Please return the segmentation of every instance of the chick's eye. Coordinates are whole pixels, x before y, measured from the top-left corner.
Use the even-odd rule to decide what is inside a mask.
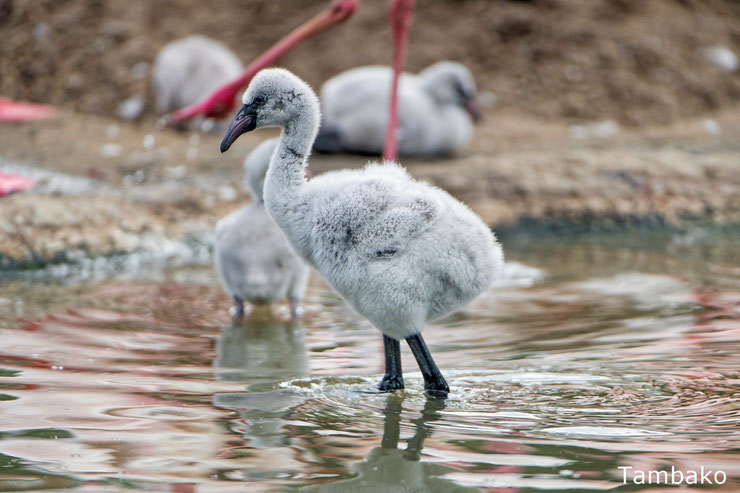
[[[456,82],[455,86],[454,86],[458,96],[464,100],[468,99],[470,96],[469,91],[461,84]]]
[[[257,96],[254,100],[255,103],[259,105],[263,104],[266,100],[266,98],[265,97],[260,95],[261,96]]]

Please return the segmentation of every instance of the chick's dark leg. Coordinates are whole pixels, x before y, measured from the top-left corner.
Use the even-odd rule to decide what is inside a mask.
[[[430,395],[436,397],[446,397],[449,392],[449,386],[434,361],[420,333],[418,333],[406,338],[406,339],[416,359],[423,376],[425,383],[425,391]]]
[[[233,320],[238,321],[242,320],[244,316],[244,303],[243,299],[237,296],[233,296],[234,303]]]
[[[291,321],[295,321],[299,319],[299,303],[297,298],[292,296],[289,298],[290,306],[290,311]]]
[[[400,347],[400,341],[383,334],[385,361],[385,374],[377,387],[380,391],[391,391],[404,388],[404,384],[402,374]]]

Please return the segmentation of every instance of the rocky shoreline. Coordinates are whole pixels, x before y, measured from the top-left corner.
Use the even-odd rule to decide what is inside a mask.
[[[37,188],[0,198],[0,271],[37,268],[123,254],[146,253],[163,258],[188,256],[191,251],[208,251],[216,220],[249,200],[241,190],[241,159],[267,135],[251,136],[241,144],[238,152],[221,155],[218,151],[219,134],[186,133],[157,128],[152,121],[130,126],[111,119],[65,112],[57,120],[4,127],[0,137],[0,170],[27,174],[37,180]],[[557,236],[636,229],[680,231],[707,226],[733,229],[740,220],[740,112],[728,111],[712,116],[719,132],[708,133],[706,119],[687,120],[670,126],[621,131],[607,137],[579,138],[568,125],[541,121],[515,114],[497,114],[481,126],[467,155],[431,162],[402,160],[414,176],[440,186],[470,205],[504,240],[509,235]],[[337,168],[363,165],[365,157],[315,155],[310,160],[314,174]]]

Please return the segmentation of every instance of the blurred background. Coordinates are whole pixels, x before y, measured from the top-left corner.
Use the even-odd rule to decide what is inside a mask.
[[[665,123],[717,110],[737,103],[740,96],[737,55],[740,51],[740,6],[733,0],[542,0],[520,1],[494,0],[441,0],[418,3],[407,57],[407,69],[413,73],[443,58],[463,62],[473,71],[481,88],[495,93],[501,107],[552,120],[581,121],[610,118],[625,126]],[[147,89],[148,71],[159,49],[168,42],[196,33],[215,38],[231,49],[246,64],[290,30],[326,6],[326,0],[215,0],[207,3],[185,0],[166,0],[161,2],[82,0],[68,2],[3,0],[0,4],[0,23],[2,30],[0,94],[99,115],[113,115],[121,101]],[[386,1],[365,1],[350,20],[312,39],[279,62],[317,87],[330,77],[353,66],[390,63],[390,35]]]

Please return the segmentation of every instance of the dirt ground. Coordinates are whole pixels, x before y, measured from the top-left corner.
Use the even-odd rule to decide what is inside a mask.
[[[740,2],[733,0],[419,0],[408,51],[408,70],[415,71],[443,58],[464,62],[472,69],[482,89],[496,94],[501,108],[556,120],[613,119],[623,124],[667,123],[680,118],[718,110],[740,101],[740,71],[729,73],[707,60],[706,50],[721,45],[740,55]],[[165,43],[197,32],[225,42],[246,64],[295,26],[328,5],[329,0],[90,0],[0,0],[0,95],[49,103],[87,113],[112,116],[119,102],[147,89],[147,67]],[[316,86],[334,74],[359,65],[390,63],[390,36],[387,18],[388,0],[363,0],[356,14],[343,24],[310,40],[283,59],[282,64]]]
[[[441,186],[468,204],[500,233],[532,229],[560,234],[574,229],[587,232],[632,225],[667,228],[689,232],[694,225],[738,225],[740,216],[740,70],[727,71],[708,61],[704,49],[720,45],[740,54],[740,3],[729,0],[548,0],[514,1],[441,0],[419,1],[407,60],[411,71],[443,58],[462,60],[472,68],[482,90],[495,93],[499,104],[488,109],[469,149],[455,158],[434,161],[402,160],[414,176]],[[264,131],[244,135],[229,153],[219,154],[220,133],[205,134],[157,128],[150,109],[138,123],[121,122],[113,116],[119,102],[146,89],[147,81],[135,67],[150,63],[164,42],[195,32],[221,39],[247,62],[280,35],[326,5],[326,0],[174,1],[114,0],[36,1],[0,0],[0,91],[1,95],[59,105],[59,116],[49,121],[0,127],[0,171],[28,174],[39,182],[34,190],[0,198],[0,271],[133,251],[177,251],[184,245],[209,245],[216,220],[248,200],[240,185],[242,160],[248,151],[272,133]],[[315,85],[334,73],[357,65],[387,62],[389,41],[385,1],[365,0],[354,18],[298,48],[282,62]],[[310,165],[315,174],[331,169],[361,166],[367,158],[351,156],[312,156]],[[587,137],[594,123],[610,120],[607,135]]]

